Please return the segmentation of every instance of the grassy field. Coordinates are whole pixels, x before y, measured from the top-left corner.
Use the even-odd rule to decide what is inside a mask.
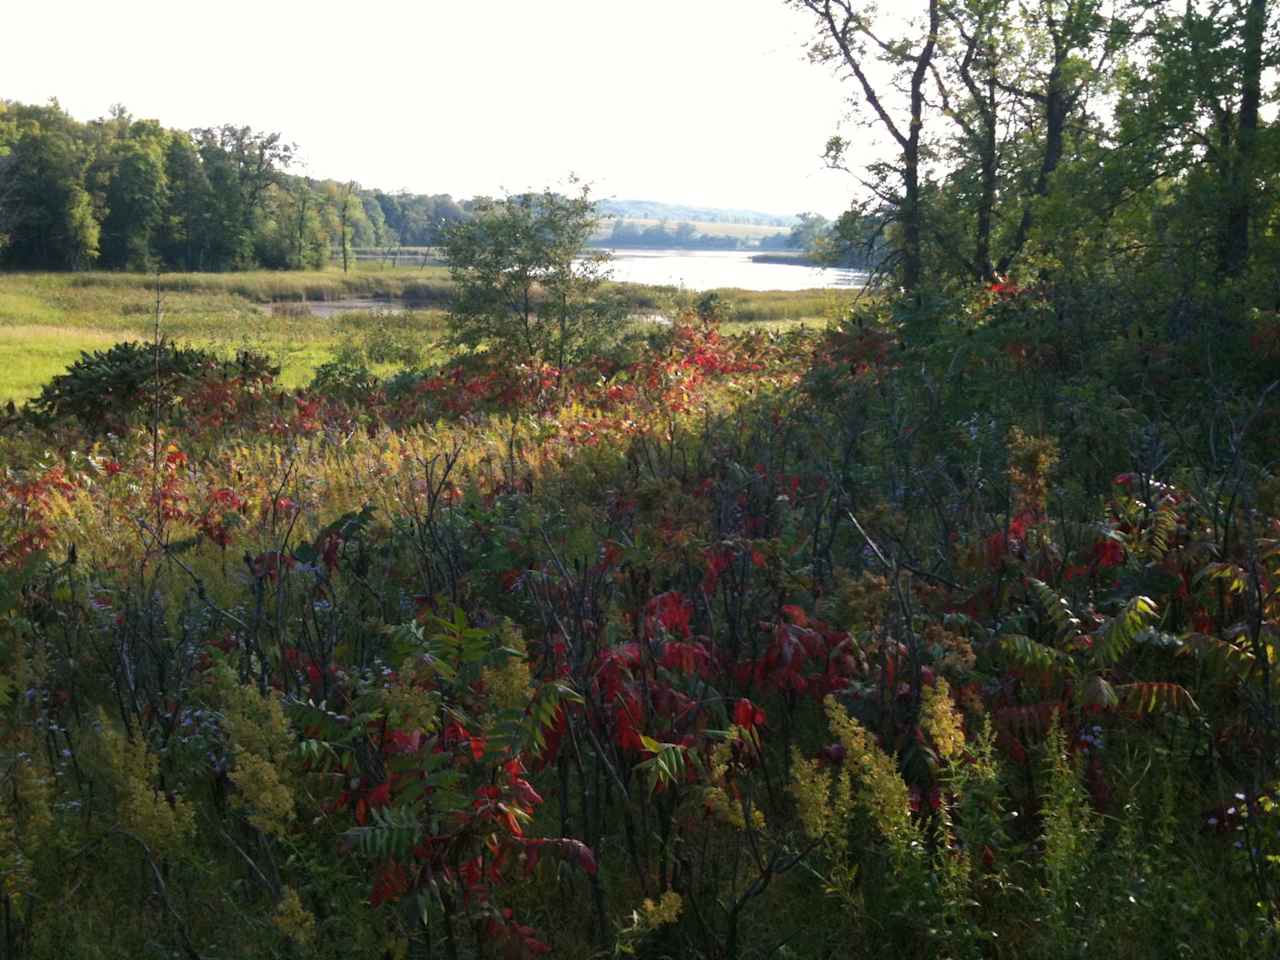
[[[230,274],[171,274],[157,278],[134,274],[11,274],[0,276],[0,400],[22,401],[36,395],[42,385],[89,350],[99,349],[121,340],[152,337],[159,299],[161,334],[177,341],[214,348],[229,355],[240,349],[254,349],[278,360],[287,385],[303,384],[345,339],[358,338],[381,319],[367,312],[317,316],[291,305],[301,301],[329,301],[350,298],[395,297],[430,306],[397,315],[396,324],[413,327],[428,341],[438,340],[444,326],[441,305],[448,296],[447,272],[438,268],[424,270],[278,273],[265,271]]]
[[[20,402],[36,395],[41,386],[78,359],[82,352],[105,348],[121,340],[152,337],[159,300],[161,333],[168,338],[229,353],[250,348],[277,359],[286,385],[301,385],[345,342],[371,337],[384,322],[410,329],[429,345],[442,340],[449,289],[448,271],[441,267],[391,269],[372,263],[346,273],[336,269],[293,273],[262,271],[221,274],[169,274],[158,277],[139,274],[91,272],[74,274],[0,273],[0,400]],[[779,329],[802,323],[820,323],[838,314],[853,294],[833,291],[767,292],[727,290],[720,293],[729,304],[732,324]],[[670,288],[618,285],[637,313],[673,313],[696,302],[697,296]],[[300,303],[354,299],[402,299],[416,307],[389,320],[364,310],[319,317]]]

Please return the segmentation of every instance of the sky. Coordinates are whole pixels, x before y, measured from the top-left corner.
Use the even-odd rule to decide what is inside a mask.
[[[62,0],[13,6],[4,14],[6,42],[0,65],[0,97],[35,104],[53,97],[81,121],[102,116],[116,103],[172,128],[233,124],[280,132],[299,147],[306,175],[359,181],[363,186],[465,197],[561,185],[571,173],[592,184],[594,196],[752,209],[785,215],[811,210],[833,217],[846,208],[856,186],[847,174],[825,169],[820,154],[846,113],[848,89],[826,69],[806,62],[804,46],[811,31],[807,16],[777,0],[352,0],[224,0],[214,3],[179,0]]]

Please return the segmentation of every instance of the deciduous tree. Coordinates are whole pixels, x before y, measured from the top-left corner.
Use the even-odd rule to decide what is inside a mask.
[[[579,356],[605,333],[618,314],[601,294],[601,283],[607,276],[608,253],[583,251],[597,226],[597,214],[587,186],[572,196],[549,190],[478,202],[472,218],[446,227],[444,244],[456,293],[450,320],[454,341],[465,348],[497,351],[526,362],[547,362],[560,367]]]
[[[854,88],[851,100],[869,124],[889,137],[897,157],[870,166],[872,179],[865,182],[892,211],[898,229],[895,253],[903,289],[914,293],[923,280],[922,238],[924,213],[921,202],[924,149],[923,133],[926,87],[941,31],[941,0],[919,0],[911,5],[914,16],[905,26],[882,15],[875,5],[849,0],[787,0],[792,5],[807,11],[816,19],[817,37],[809,49],[812,61],[833,66],[848,77]],[[828,159],[839,164],[849,143],[835,137],[828,144]]]
[[[147,120],[131,124],[125,137],[112,145],[107,158],[109,172],[105,198],[107,211],[102,226],[102,259],[106,266],[146,269],[152,258],[155,231],[160,223],[167,201],[165,158],[167,135],[159,125]]]

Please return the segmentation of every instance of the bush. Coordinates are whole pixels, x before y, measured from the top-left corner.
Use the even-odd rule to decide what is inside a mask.
[[[61,418],[73,418],[94,432],[117,429],[139,410],[157,411],[163,420],[172,417],[179,403],[199,386],[215,381],[236,379],[243,383],[268,383],[279,374],[279,368],[263,355],[247,351],[239,352],[234,361],[226,361],[207,349],[181,347],[163,339],[157,343],[130,341],[118,343],[106,350],[86,353],[65,373],[54,378],[26,408],[29,415],[46,424]]]
[[[382,385],[380,380],[362,361],[360,357],[343,354],[317,368],[310,386],[311,391],[324,396],[349,402],[358,402],[366,400]]]
[[[338,351],[339,358],[344,354],[358,356],[371,365],[394,365],[404,368],[417,366],[423,361],[425,340],[420,325],[409,323],[405,315],[380,311],[345,315],[338,322],[344,330],[344,339]]]

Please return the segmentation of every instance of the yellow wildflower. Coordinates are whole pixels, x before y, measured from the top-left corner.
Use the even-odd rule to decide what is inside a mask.
[[[645,924],[647,928],[652,929],[676,922],[682,910],[683,902],[679,894],[672,890],[667,890],[662,894],[657,903],[647,897],[641,904]]]
[[[933,685],[924,689],[920,715],[920,726],[932,742],[939,756],[949,760],[961,753],[965,746],[965,736],[963,722],[952,701],[949,686],[944,678],[938,677]]]
[[[897,770],[894,760],[881,749],[869,732],[843,709],[833,696],[829,696],[823,701],[830,728],[845,748],[845,766],[858,780],[858,800],[868,813],[873,823],[887,840],[906,843],[915,833],[911,820],[909,791]]]
[[[314,915],[305,909],[296,890],[291,887],[286,887],[272,919],[273,925],[287,938],[301,945],[307,945],[314,939],[316,923]]]
[[[135,835],[153,851],[162,852],[176,851],[195,830],[194,812],[190,802],[171,793],[167,795],[158,788],[159,760],[147,750],[145,743],[135,742],[110,727],[103,714],[101,740],[108,763],[114,776],[117,795],[117,816],[121,826]]]
[[[235,799],[235,805],[250,812],[248,819],[253,826],[266,833],[279,837],[285,836],[295,816],[293,793],[281,781],[276,767],[269,761],[254,753],[238,749],[234,770],[230,776],[239,791]]]
[[[507,654],[501,666],[484,668],[480,674],[494,706],[504,710],[520,710],[527,706],[532,696],[532,677],[525,652],[525,642],[519,631],[508,621],[503,621],[497,638],[501,646],[514,652]]]

